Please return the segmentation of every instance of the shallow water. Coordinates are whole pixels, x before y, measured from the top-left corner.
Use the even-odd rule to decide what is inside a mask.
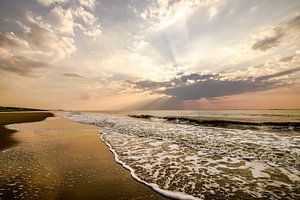
[[[180,117],[204,117],[216,119],[228,119],[226,120],[235,119],[239,120],[260,121],[278,121],[282,122],[289,121],[300,122],[300,110],[134,110],[130,111],[94,111],[95,113],[114,114],[119,114],[126,115],[130,114],[137,115],[151,115],[161,117],[173,116]]]
[[[108,143],[116,154],[119,160],[129,166],[137,177],[143,181],[156,184],[160,189],[188,194],[201,199],[222,199],[226,198],[235,199],[253,199],[257,198],[276,199],[280,198],[291,199],[300,198],[300,134],[292,131],[287,133],[269,132],[261,130],[247,130],[199,126],[173,123],[160,119],[139,119],[117,114],[89,113],[81,114],[70,114],[66,116],[71,120],[98,125],[104,127],[102,138]]]

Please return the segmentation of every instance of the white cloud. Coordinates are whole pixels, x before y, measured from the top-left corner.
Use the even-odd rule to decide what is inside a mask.
[[[17,35],[13,32],[5,32],[0,34],[0,47],[1,53],[0,57],[1,67],[0,65],[1,71],[12,72],[22,75],[30,75],[35,69],[49,66],[54,63],[71,55],[76,51],[76,48],[72,37],[65,36],[60,32],[55,31],[50,24],[46,23],[40,16],[36,16],[29,12],[26,16],[26,21],[17,23],[22,29],[24,33]]]
[[[67,0],[37,0],[40,4],[47,7],[55,5],[50,11],[45,18],[45,21],[54,29],[61,33],[67,34],[74,35],[74,27],[78,30],[82,31],[82,33],[94,39],[96,39],[102,32],[99,20],[93,13],[87,10],[88,9],[93,11],[97,4],[96,0],[78,0],[74,5],[78,6],[67,8],[61,6],[71,1]]]
[[[147,24],[151,30],[158,30],[163,29],[179,22],[187,19],[191,15],[200,7],[206,7],[208,10],[208,14],[209,18],[214,17],[218,13],[218,9],[222,2],[218,0],[181,0],[177,1],[163,0],[154,0],[151,6],[141,13],[141,18],[146,21]]]
[[[49,12],[39,15],[37,15],[32,12],[27,12],[24,19],[15,21],[18,29],[22,32],[9,32],[5,31],[0,33],[0,49],[1,53],[0,58],[1,63],[0,70],[2,72],[10,72],[22,75],[29,75],[37,69],[52,65],[62,60],[71,56],[77,49],[75,42],[75,37],[78,31],[86,35],[94,39],[95,39],[102,33],[98,18],[90,11],[86,10],[86,8],[94,8],[97,2],[93,1],[81,1],[74,7],[65,8],[69,0],[37,0],[41,5],[49,7]]]
[[[219,12],[220,5],[221,6],[224,2],[225,1],[214,0],[216,1],[211,1],[210,4],[206,5],[207,7],[208,5],[208,15],[209,19],[213,19]]]
[[[56,6],[58,7],[54,7],[49,13],[47,17],[48,22],[55,28],[59,30],[60,32],[74,35],[73,29],[74,23],[72,12],[71,9],[64,9],[60,6]]]
[[[21,55],[16,54],[4,48],[0,47],[0,75],[4,72],[10,72],[21,75],[31,75],[33,71],[34,70],[38,68],[42,68],[50,66],[47,63],[30,58],[25,57]]]
[[[38,0],[36,1],[42,5],[42,6],[46,6],[46,7],[51,5],[54,4],[64,4],[70,1],[68,0]]]
[[[96,8],[95,7],[97,2],[95,1],[97,0],[79,0],[79,2],[82,6],[92,9]]]
[[[122,74],[126,76],[131,78],[133,77],[137,77],[154,80],[159,80],[163,79],[172,71],[172,67],[170,65],[157,63],[153,58],[147,56],[141,55],[139,53],[124,51],[117,51],[112,54],[99,62],[94,64],[98,69],[102,68],[101,69],[108,73],[117,74]],[[159,74],[161,76],[156,76]]]
[[[97,17],[96,17],[90,12],[86,10],[82,7],[80,7],[71,11],[73,15],[77,20],[76,26],[86,35],[91,37],[95,39],[102,33],[101,27],[98,21],[99,21]]]
[[[300,55],[294,54],[287,57],[283,57],[283,59],[278,59],[272,58],[268,60],[262,64],[248,67],[243,69],[231,71],[229,72],[223,73],[223,75],[226,79],[231,80],[246,79],[244,78],[253,77],[266,76],[284,71],[290,70],[292,69],[299,68],[300,59]],[[295,75],[294,73],[291,73],[290,76]]]
[[[76,47],[74,43],[74,38],[65,36],[58,32],[52,29],[52,25],[45,23],[40,17],[36,17],[29,13],[28,16],[29,25],[29,30],[26,34],[24,39],[30,44],[31,48],[39,53],[43,56],[50,57],[55,61],[57,61],[69,56],[76,51]]]

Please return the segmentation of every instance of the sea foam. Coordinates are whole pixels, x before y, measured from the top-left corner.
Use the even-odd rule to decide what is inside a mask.
[[[265,198],[274,199],[279,198],[294,199],[299,197],[300,186],[299,135],[288,135],[262,131],[244,130],[197,126],[186,124],[175,124],[160,120],[136,119],[120,115],[96,114],[70,114],[67,118],[77,121],[103,126],[101,138],[109,147],[113,153],[117,162],[130,171],[132,176],[138,181],[149,186],[158,192],[171,198],[184,199],[229,198]]]

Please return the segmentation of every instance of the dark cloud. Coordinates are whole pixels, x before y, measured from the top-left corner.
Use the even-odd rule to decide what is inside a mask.
[[[300,71],[300,67],[297,68],[291,69],[268,75],[262,76],[256,78],[252,77],[246,79],[234,80],[223,80],[221,74],[209,74],[205,75],[197,74],[183,75],[173,79],[167,82],[162,82],[142,81],[134,83],[137,88],[147,90],[152,90],[153,92],[168,95],[174,98],[177,98],[183,100],[188,100],[206,98],[212,98],[226,96],[251,92],[255,92],[273,89],[274,88],[278,88],[286,83],[272,79],[275,78],[295,73]],[[188,82],[193,79],[192,83]]]
[[[216,74],[202,74],[192,73],[194,74],[185,75],[181,75],[179,78],[180,81],[182,82],[186,82],[190,80],[191,81],[203,81],[211,79],[216,79],[220,76]],[[176,79],[172,80],[175,82],[176,82]]]
[[[248,80],[247,81],[241,80],[233,81],[235,80],[209,80],[204,82],[198,82],[194,84],[177,87],[173,88],[169,88],[163,91],[164,94],[170,95],[184,100],[191,99],[212,98],[216,97],[227,96],[249,92],[253,92],[271,89],[276,85],[272,82],[259,82]]]
[[[163,87],[167,88],[177,86],[185,85],[190,81],[206,81],[210,79],[218,79],[220,75],[216,74],[206,74],[202,75],[202,74],[193,73],[193,74],[184,75],[184,74],[179,75],[175,78],[171,79],[170,81],[160,82],[156,82],[148,80],[145,80],[133,82],[130,81],[128,82],[133,84],[138,88],[149,89],[153,90],[158,89]]]
[[[42,62],[37,61],[26,58],[22,56],[11,56],[1,57],[1,54],[0,57],[0,72],[10,72],[15,73],[19,75],[25,76],[29,76],[32,75],[34,69],[47,67],[50,65],[49,64]]]
[[[172,82],[155,82],[148,80],[145,80],[141,81],[133,82],[129,81],[129,83],[133,83],[137,88],[150,89],[155,89],[163,87],[170,87],[172,86]]]
[[[284,35],[284,34],[281,30],[277,30],[274,36],[266,37],[263,39],[256,42],[252,45],[252,49],[255,50],[260,50],[265,51],[271,48],[278,46],[280,42],[280,40]]]
[[[67,77],[79,78],[83,78],[85,77],[81,75],[76,73],[63,73],[63,75]]]
[[[284,24],[278,25],[278,26],[273,28],[273,34],[257,41],[252,45],[252,49],[254,50],[258,50],[265,51],[274,47],[278,46],[280,43],[282,38],[292,31],[296,29],[298,30],[300,27],[300,15],[298,15],[288,21]]]
[[[296,55],[293,55],[289,56],[283,57],[278,61],[283,62],[288,62],[292,60],[295,56]]]
[[[280,77],[286,75],[292,74],[300,71],[300,67],[296,67],[298,68],[295,68],[283,71],[269,75],[261,76],[255,79],[258,81],[268,80],[272,78],[275,78]]]

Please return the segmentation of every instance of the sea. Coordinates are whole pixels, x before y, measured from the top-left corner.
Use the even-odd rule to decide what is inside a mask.
[[[115,156],[115,160],[125,168],[129,170],[133,178],[165,196],[174,199],[300,199],[300,110],[150,110],[140,111],[89,111],[69,112],[65,114],[66,118],[78,122],[92,124],[100,127],[99,138],[105,142]]]

